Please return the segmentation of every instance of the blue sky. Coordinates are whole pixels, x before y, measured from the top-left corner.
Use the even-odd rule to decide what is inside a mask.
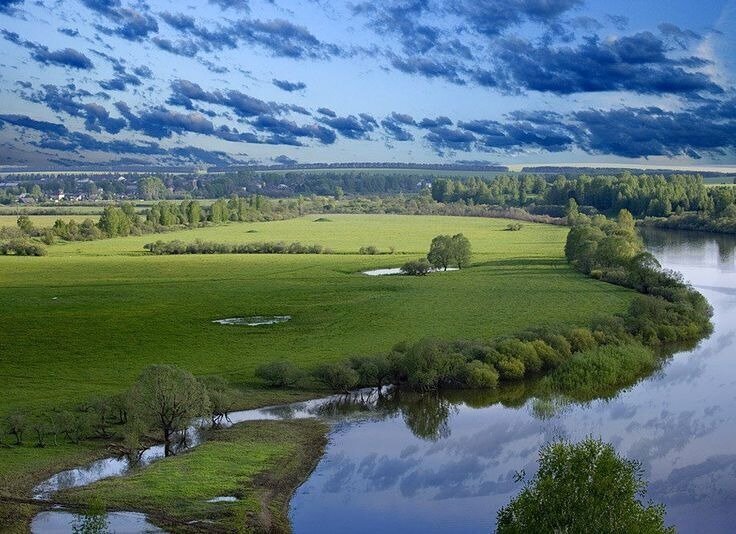
[[[696,165],[735,164],[736,127],[735,58],[736,1],[541,0],[349,0],[209,0],[182,2],[162,0],[84,0],[58,1],[0,0],[0,164],[71,165],[90,163],[232,164],[237,163],[381,161],[416,162],[484,161],[498,163],[636,163]]]

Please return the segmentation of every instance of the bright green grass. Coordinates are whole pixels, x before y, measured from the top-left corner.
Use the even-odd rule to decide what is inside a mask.
[[[471,241],[475,253],[486,258],[554,257],[560,259],[567,228],[548,225],[526,224],[521,232],[503,231],[510,221],[494,219],[432,216],[382,215],[327,215],[311,215],[311,216],[281,221],[254,223],[235,223],[198,229],[105,240],[60,244],[49,248],[49,256],[142,254],[144,244],[154,241],[178,239],[189,242],[199,239],[230,243],[242,243],[258,241],[279,241],[323,244],[340,253],[356,253],[361,246],[376,245],[382,252],[388,252],[390,247],[395,247],[396,251],[425,254],[432,238],[441,233],[464,233]],[[320,217],[328,218],[332,222],[313,222]]]
[[[157,523],[176,527],[191,521],[209,520],[228,531],[284,531],[288,528],[287,505],[292,492],[314,467],[326,441],[327,425],[315,420],[296,421],[267,421],[247,423],[216,432],[212,439],[190,452],[159,461],[124,478],[104,480],[89,487],[61,494],[59,499],[84,504],[90,497],[100,496],[106,506],[116,509],[133,509],[148,512]],[[236,502],[210,503],[205,502],[218,496],[237,496],[240,500]]]
[[[240,385],[259,386],[253,374],[258,364],[283,357],[306,367],[352,355],[385,351],[401,340],[413,341],[429,335],[447,338],[485,338],[542,323],[580,323],[597,311],[623,311],[633,293],[574,273],[561,258],[567,228],[527,224],[521,232],[502,232],[508,221],[471,218],[384,216],[332,216],[333,223],[312,223],[313,217],[273,223],[239,224],[164,235],[191,240],[196,236],[221,241],[239,241],[254,235],[266,240],[317,242],[347,253],[365,243],[417,252],[414,256],[290,255],[125,256],[152,237],[134,237],[51,246],[49,256],[40,258],[0,257],[0,318],[3,341],[0,356],[0,413],[18,406],[40,407],[86,400],[91,395],[116,393],[127,387],[144,367],[153,363],[173,363],[198,374],[222,374]],[[440,273],[426,277],[368,277],[359,273],[366,268],[399,266],[409,257],[418,257],[435,234],[464,232],[475,246],[475,267],[460,272]],[[240,327],[212,324],[213,319],[249,315],[292,315],[291,322],[267,327]],[[248,228],[258,228],[259,234],[246,234]]]

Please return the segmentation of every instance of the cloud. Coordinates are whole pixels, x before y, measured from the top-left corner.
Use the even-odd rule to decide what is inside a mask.
[[[209,0],[209,3],[217,5],[223,10],[231,9],[235,10],[239,10],[247,12],[250,11],[249,0]]]
[[[306,88],[306,84],[303,82],[292,82],[285,80],[272,79],[272,82],[275,86],[283,90],[288,92],[292,92],[302,90]]]
[[[373,131],[377,124],[374,118],[362,113],[362,116],[357,117],[353,115],[342,117],[337,116],[333,117],[322,118],[319,120],[333,128],[344,137],[355,140],[362,139],[369,139],[369,133]]]
[[[22,5],[24,2],[24,0],[0,0],[0,13],[9,14],[13,14],[16,10],[16,6]]]
[[[171,137],[175,133],[179,134],[187,132],[209,135],[213,134],[215,130],[212,122],[202,114],[197,112],[187,113],[180,113],[169,110],[163,107],[156,107],[142,112],[138,115],[134,114],[125,102],[117,102],[115,106],[124,118],[128,120],[129,128],[140,131],[146,135],[158,139]]]
[[[53,65],[72,68],[82,70],[90,70],[94,68],[92,61],[84,54],[72,48],[66,48],[54,51],[43,45],[30,41],[21,39],[17,33],[1,29],[0,33],[5,39],[17,45],[25,48],[31,51],[31,57],[38,62],[45,65]]]
[[[126,127],[127,123],[124,119],[111,117],[108,111],[98,103],[82,103],[81,99],[94,96],[87,91],[78,89],[72,84],[63,87],[47,84],[41,90],[26,97],[30,101],[44,104],[53,111],[66,113],[68,115],[85,119],[85,128],[90,131],[100,132],[103,130],[111,134],[116,134]]]
[[[698,40],[702,39],[702,36],[690,30],[683,29],[672,23],[661,23],[658,27],[661,33],[680,47],[681,49],[686,50],[690,42],[694,40]]]
[[[289,166],[294,165],[298,163],[298,161],[285,155],[280,155],[272,159],[274,162],[282,165]]]
[[[664,42],[649,32],[643,32],[605,42],[593,37],[588,38],[577,47],[537,45],[519,38],[502,39],[497,55],[504,64],[505,86],[511,89],[516,88],[561,94],[585,92],[618,91],[626,90],[647,94],[667,93],[693,95],[700,92],[721,93],[722,89],[703,73],[685,71],[677,62],[666,57]]]
[[[122,7],[120,0],[81,0],[82,4],[91,10],[97,13],[116,25],[112,29],[104,26],[96,26],[99,30],[108,35],[116,35],[124,39],[132,41],[139,41],[158,31],[158,23],[150,14],[130,8]],[[146,5],[142,4],[146,9]]]
[[[332,110],[328,108],[325,107],[321,107],[317,109],[317,112],[328,117],[332,117],[333,118],[337,117],[337,113]]]

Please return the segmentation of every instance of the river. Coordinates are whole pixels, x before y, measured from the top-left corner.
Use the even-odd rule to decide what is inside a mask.
[[[705,295],[714,308],[714,333],[692,350],[670,356],[661,370],[614,397],[581,405],[541,402],[534,397],[534,383],[525,383],[483,392],[452,392],[442,395],[420,395],[391,391],[380,397],[359,392],[350,398],[336,397],[294,405],[232,414],[234,423],[257,419],[321,417],[333,424],[327,451],[310,477],[298,490],[291,503],[290,514],[295,533],[456,532],[492,532],[496,514],[522,487],[517,474],[534,475],[538,450],[545,442],[559,438],[578,440],[590,435],[611,442],[621,454],[641,461],[650,484],[648,497],[667,506],[666,521],[680,532],[727,532],[736,524],[736,372],[734,344],[736,332],[736,237],[646,230],[646,247],[668,268],[676,270]],[[80,469],[61,473],[37,487],[38,496],[48,496],[61,487],[84,485],[102,477],[124,474],[129,468],[125,460],[109,458]],[[48,511],[35,517],[33,532],[69,532],[75,516],[61,511]],[[122,532],[151,527],[139,514],[120,513],[110,518]],[[146,452],[152,462],[163,453],[158,447]]]
[[[293,499],[290,513],[295,533],[364,532],[491,532],[498,512],[523,486],[514,480],[518,471],[530,476],[536,471],[538,449],[547,441],[560,437],[578,440],[590,435],[612,442],[620,453],[641,461],[650,482],[648,497],[667,506],[666,521],[680,532],[727,532],[736,524],[736,324],[736,240],[732,237],[646,230],[646,245],[665,267],[677,270],[707,298],[714,308],[714,333],[692,350],[674,355],[660,371],[610,400],[564,407],[561,411],[550,411],[518,390],[507,393],[504,404],[493,398],[428,399],[407,411],[380,410],[336,424],[323,459]]]

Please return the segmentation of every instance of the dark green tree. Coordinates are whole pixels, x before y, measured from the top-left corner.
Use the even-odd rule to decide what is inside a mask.
[[[546,445],[540,452],[538,473],[527,483],[519,495],[497,513],[497,530],[498,534],[535,533],[587,533],[608,534],[631,532],[645,534],[674,533],[674,529],[664,526],[664,506],[643,503],[647,486],[640,463],[619,456],[611,445],[595,439],[589,438],[577,444],[557,442]]]
[[[453,240],[451,236],[447,235],[439,235],[432,239],[429,251],[427,255],[427,259],[434,268],[447,270],[453,259]]]

